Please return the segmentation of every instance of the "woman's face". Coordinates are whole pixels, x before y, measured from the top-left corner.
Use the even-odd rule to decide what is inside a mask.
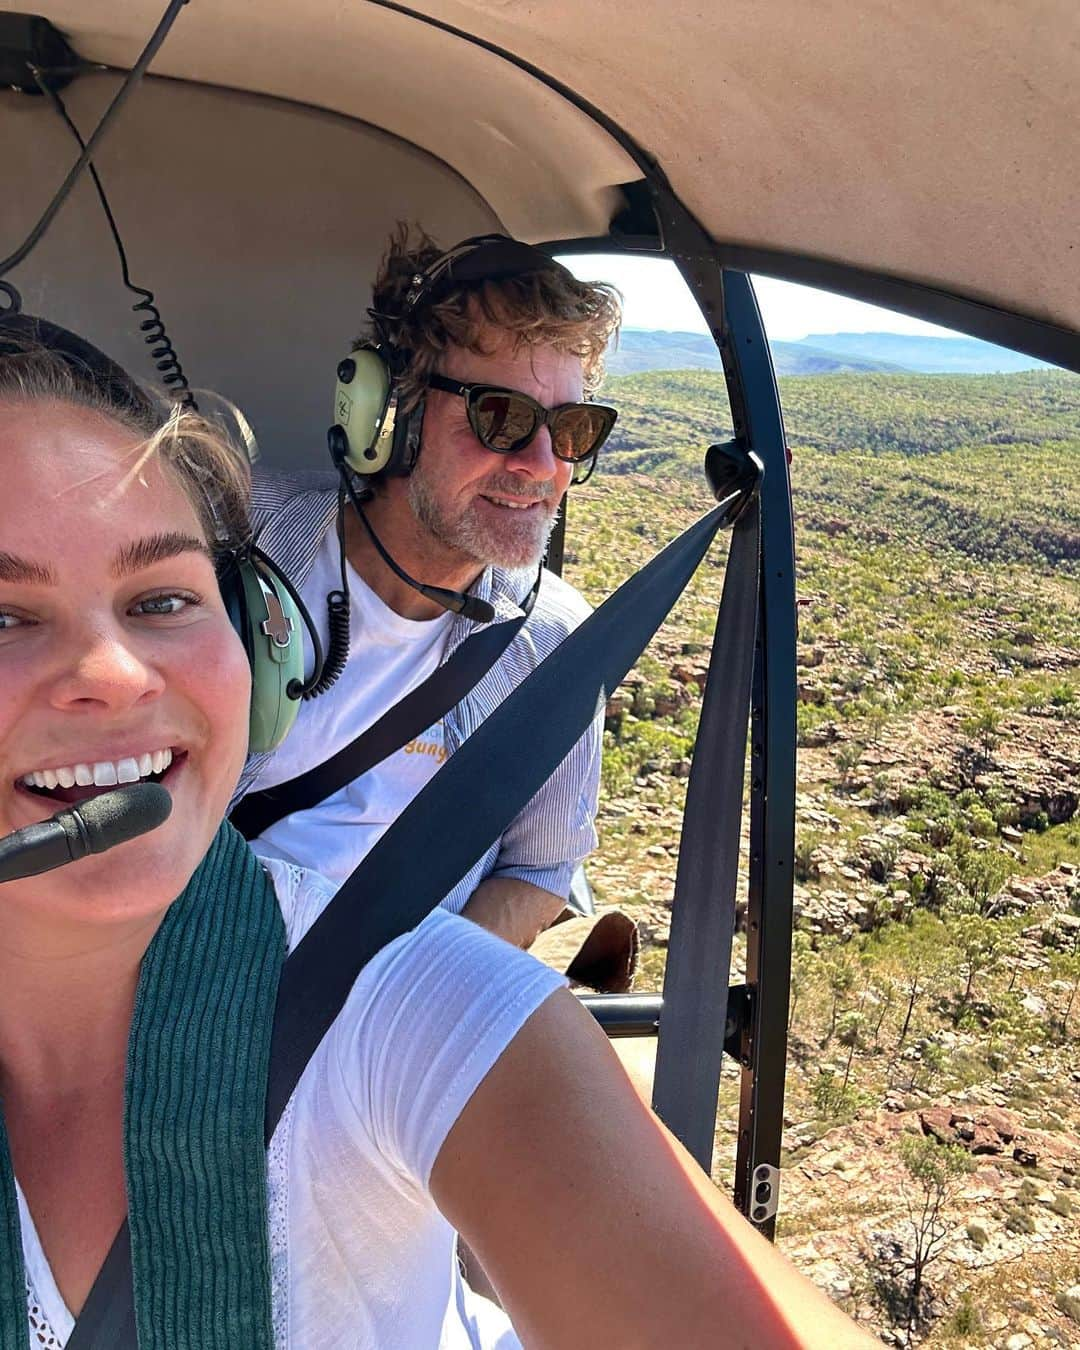
[[[107,923],[146,921],[179,894],[209,845],[227,806],[246,753],[250,685],[247,661],[225,611],[201,524],[183,489],[156,457],[139,465],[139,436],[106,418],[61,403],[0,404],[0,765],[0,835],[49,818],[66,805],[137,777],[160,780],[174,799],[170,819],[151,833],[58,870],[0,886],[0,909],[19,904],[40,917]]]

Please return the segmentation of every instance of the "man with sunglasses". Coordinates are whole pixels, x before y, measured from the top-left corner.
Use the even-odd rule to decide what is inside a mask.
[[[341,478],[271,476],[256,480],[252,512],[261,547],[293,578],[327,645],[332,642],[327,597],[348,595],[349,651],[342,673],[330,689],[303,705],[293,731],[276,754],[250,758],[240,792],[281,792],[346,746],[437,671],[484,622],[503,623],[529,615],[491,667],[439,721],[320,804],[285,816],[261,833],[261,846],[342,882],[443,761],[589,612],[579,594],[540,566],[565,492],[590,475],[617,413],[590,400],[601,378],[603,354],[620,321],[618,295],[607,286],[581,282],[541,252],[496,235],[442,251],[424,234],[416,244],[403,229],[396,232],[373,289],[370,331],[339,369],[339,412],[330,444]],[[603,714],[539,793],[443,903],[524,947],[564,909],[575,868],[594,846]],[[356,424],[340,395],[385,367],[388,377],[372,445],[353,443]]]

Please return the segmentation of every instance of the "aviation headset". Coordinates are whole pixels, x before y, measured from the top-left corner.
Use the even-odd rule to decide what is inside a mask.
[[[251,542],[226,540],[221,509],[210,483],[202,484],[212,516],[223,525],[222,536],[215,541],[219,584],[229,617],[244,646],[251,667],[252,683],[249,725],[249,751],[271,750],[281,742],[296,718],[301,699],[321,673],[321,649],[314,628],[310,628],[316,655],[316,675],[304,684],[302,623],[310,623],[290,583]],[[130,412],[141,422],[153,415],[153,405],[145,392],[115,361],[81,337],[44,319],[19,313],[13,308],[0,312],[0,356],[22,355],[38,346],[59,357],[84,379],[88,372],[112,405]],[[14,302],[10,289],[0,283]]]
[[[358,342],[337,367],[333,423],[328,434],[331,455],[340,471],[347,469],[370,482],[374,476],[407,476],[414,468],[419,454],[424,414],[424,399],[406,413],[398,408],[401,381],[409,366],[411,353],[390,339],[387,322],[398,325],[437,300],[452,287],[464,283],[504,280],[540,272],[560,274],[573,280],[573,274],[541,250],[498,233],[469,237],[435,259],[428,267],[413,276],[399,314],[390,317],[369,310],[379,336],[376,340]]]

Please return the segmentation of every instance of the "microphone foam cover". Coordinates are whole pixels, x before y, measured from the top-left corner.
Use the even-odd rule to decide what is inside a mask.
[[[168,791],[157,783],[142,783],[129,786],[88,799],[77,807],[76,811],[84,826],[89,843],[89,852],[96,853],[104,851],[154,829],[161,825],[171,813],[172,800]]]

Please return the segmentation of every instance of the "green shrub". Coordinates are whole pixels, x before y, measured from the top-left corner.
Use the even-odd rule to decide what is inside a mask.
[[[818,879],[820,875],[817,865],[814,861],[812,855],[822,838],[819,834],[815,834],[801,835],[796,842],[794,854],[794,870],[795,880],[802,884]]]
[[[964,1290],[956,1307],[951,1312],[944,1325],[945,1330],[951,1334],[961,1336],[977,1335],[982,1329],[981,1318],[970,1291]]]
[[[832,1124],[848,1123],[855,1117],[861,1101],[860,1096],[851,1084],[845,1086],[840,1075],[830,1068],[822,1068],[819,1072],[812,1089],[815,1114],[819,1120]]]
[[[828,701],[822,705],[800,703],[796,709],[797,732],[797,742],[800,747],[822,744],[835,737],[835,710]]]
[[[1006,1215],[1005,1226],[1008,1231],[1020,1235],[1031,1235],[1037,1230],[1034,1220],[1026,1208],[1017,1207],[1009,1210]]]

